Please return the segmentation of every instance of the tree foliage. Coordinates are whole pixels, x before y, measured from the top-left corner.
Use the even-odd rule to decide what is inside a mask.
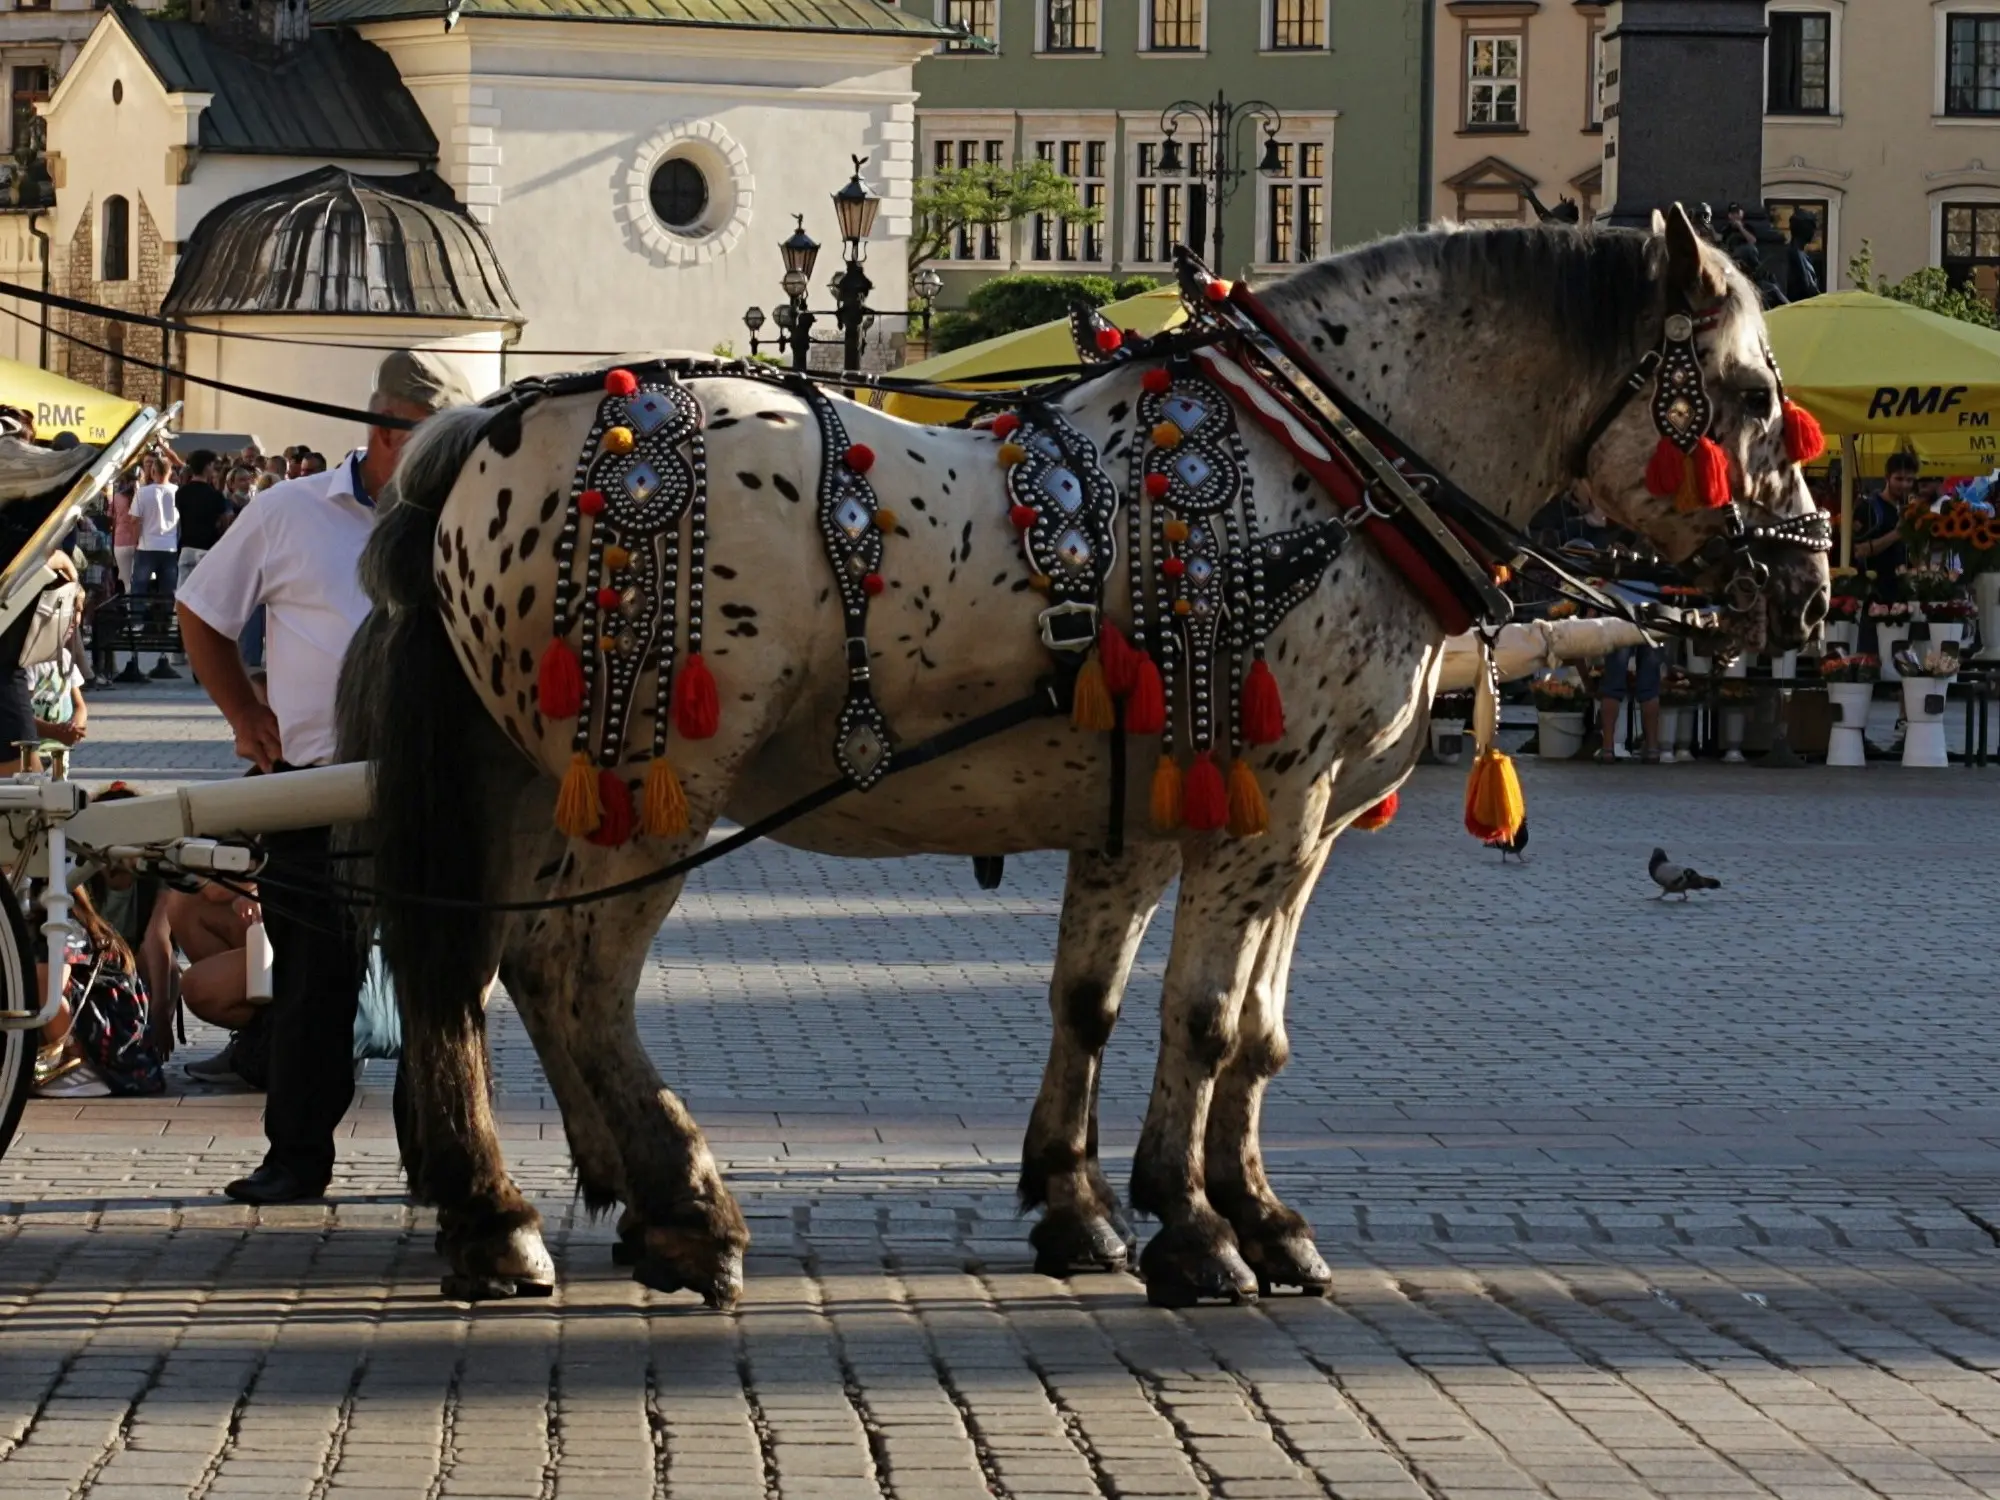
[[[1017,164],[981,163],[944,169],[918,183],[914,195],[914,211],[918,227],[911,240],[908,263],[912,272],[943,253],[962,230],[998,227],[1041,213],[1065,222],[1092,225],[1102,220],[1102,209],[1087,207],[1078,198],[1074,183],[1062,176],[1051,162],[1038,158]]]
[[[1081,302],[1096,307],[1155,289],[1156,279],[1146,276],[1070,275],[1039,273],[1023,273],[993,277],[970,292],[966,310],[946,312],[937,320],[932,344],[939,353],[1069,316],[1072,305]]]
[[[1969,287],[1953,287],[1943,267],[1928,267],[1915,272],[1894,283],[1875,273],[1871,245],[1864,239],[1860,251],[1849,260],[1849,279],[1855,287],[1945,316],[1990,328],[2000,328],[2000,319],[1993,306]]]

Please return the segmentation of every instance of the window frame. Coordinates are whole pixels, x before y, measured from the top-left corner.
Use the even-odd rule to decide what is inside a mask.
[[[18,127],[24,122],[36,128],[38,151],[46,147],[46,122],[33,110],[33,104],[46,102],[52,94],[56,81],[56,68],[50,63],[11,62],[8,75],[9,93],[8,137],[6,146],[9,151],[19,150],[20,143]],[[42,73],[42,87],[38,90],[20,87],[20,76],[26,72]],[[21,108],[24,99],[28,104],[27,114],[23,116]]]
[[[1990,215],[2000,226],[2000,196],[1961,189],[1947,189],[1937,197],[1935,211],[1936,229],[1933,244],[1933,264],[1946,271],[1949,278],[1952,267],[1946,251],[1950,214],[1954,209],[1968,209],[1973,211],[1975,218],[1974,232],[1976,237],[1976,219],[1982,215]],[[2000,255],[1982,257],[1975,255],[1957,258],[1962,264],[1973,267],[1992,265],[1996,270],[1996,281],[2000,281]],[[1953,279],[1953,286],[1964,285],[1964,281]],[[2000,301],[2000,287],[1996,287],[1996,301]]]
[[[1842,113],[1841,78],[1843,69],[1842,38],[1844,11],[1838,0],[1774,0],[1767,8],[1767,20],[1773,21],[1780,16],[1823,17],[1827,22],[1826,105],[1823,110],[1781,110],[1774,108],[1771,87],[1772,58],[1774,53],[1775,27],[1765,43],[1764,113],[1766,117],[1788,123],[1808,123],[1838,119]]]
[[[1125,219],[1127,231],[1132,237],[1116,264],[1125,269],[1152,269],[1171,265],[1171,239],[1164,229],[1168,221],[1164,199],[1156,200],[1150,213],[1141,211],[1144,191],[1180,188],[1180,240],[1187,243],[1187,231],[1193,222],[1196,191],[1203,195],[1201,244],[1194,246],[1205,255],[1212,236],[1205,187],[1196,168],[1197,161],[1204,160],[1205,146],[1200,142],[1182,141],[1184,171],[1169,177],[1143,171],[1147,151],[1157,152],[1166,139],[1153,121],[1150,130],[1135,131],[1128,124],[1124,162],[1127,169],[1123,188],[1130,213]],[[1138,236],[1143,232],[1156,239],[1151,257],[1140,254]]]
[[[940,25],[953,22],[951,11],[954,5],[975,6],[991,6],[992,27],[984,32],[968,26],[974,36],[982,36],[994,43],[993,51],[971,44],[960,44],[949,41],[940,42],[936,50],[937,54],[957,58],[997,58],[1002,47],[1001,29],[1003,8],[1001,0],[935,0],[934,18]]]
[[[1952,21],[1963,19],[1981,19],[2000,24],[2000,0],[1954,0],[1948,4],[1934,0],[1935,48],[1933,103],[1933,120],[1941,124],[1981,126],[1992,122],[2000,113],[1958,112],[1951,110],[1950,63],[1950,34]]]
[[[129,282],[132,278],[132,250],[133,218],[130,198],[123,194],[110,194],[100,201],[96,217],[97,281],[102,284]],[[117,257],[115,274],[113,261],[114,237],[111,231],[114,203],[117,207],[118,233],[114,238]]]
[[[1204,56],[1207,52],[1212,0],[1144,0],[1139,9],[1139,27],[1138,50],[1140,56],[1175,57]],[[1158,11],[1162,4],[1191,5],[1198,9],[1195,20],[1196,40],[1192,45],[1164,47],[1153,45],[1159,23]]]
[[[1460,60],[1461,133],[1469,134],[1520,134],[1529,130],[1526,119],[1527,37],[1525,29],[1505,30],[1467,28],[1463,29]],[[1514,88],[1514,119],[1510,122],[1475,122],[1473,118],[1474,85],[1483,81],[1474,74],[1474,47],[1482,42],[1511,45],[1515,50],[1515,73],[1510,79],[1496,72],[1490,81],[1496,86],[1511,82]]]
[[[1822,292],[1835,291],[1837,228],[1838,199],[1828,189],[1810,184],[1779,184],[1764,187],[1762,198],[1767,214],[1773,204],[1812,210],[1819,218],[1821,249],[1815,257],[1815,267]],[[1784,232],[1789,243],[1789,219],[1781,226],[1773,216],[1772,225]]]
[[[1305,0],[1305,3],[1317,3],[1319,7],[1318,27],[1322,40],[1313,44],[1280,46],[1277,40],[1280,6],[1290,0],[1262,0],[1262,15],[1260,25],[1260,52],[1281,56],[1325,54],[1333,50],[1332,0]]]
[[[1100,190],[1096,203],[1104,211],[1097,226],[1074,226],[1079,254],[1066,255],[1060,238],[1073,227],[1035,213],[1025,223],[1027,241],[1023,264],[1037,267],[1109,270],[1116,262],[1116,217],[1112,196],[1117,183],[1113,168],[1117,134],[1109,121],[1101,121],[1085,126],[1030,121],[1022,148],[1033,157],[1041,157],[1043,146],[1052,148],[1049,158],[1061,174],[1078,186],[1080,199],[1089,205],[1089,187]],[[1065,146],[1076,146],[1082,170],[1074,176],[1062,170],[1061,150]],[[1054,240],[1055,252],[1044,256],[1039,249],[1045,232]],[[1094,174],[1089,171],[1091,148],[1098,148],[1101,170]],[[1094,239],[1098,254],[1094,259],[1086,253]]]
[[[1089,4],[1092,8],[1090,23],[1093,40],[1090,46],[1057,47],[1052,43],[1053,10],[1059,0],[1036,0],[1036,56],[1053,58],[1074,57],[1102,57],[1104,49],[1104,0],[1068,0],[1072,4]]]
[[[1251,264],[1259,273],[1289,273],[1332,252],[1332,214],[1334,197],[1336,132],[1334,117],[1289,116],[1278,140],[1281,147],[1316,149],[1321,155],[1321,173],[1309,178],[1301,171],[1266,178],[1260,171],[1255,178],[1257,189],[1255,221],[1256,254]],[[1311,186],[1319,189],[1319,230],[1317,243],[1310,258],[1300,259],[1295,244],[1292,259],[1282,260],[1272,257],[1272,237],[1276,227],[1274,215],[1276,190]]]
[[[923,161],[931,174],[940,169],[937,159],[940,147],[953,147],[954,168],[973,164],[963,160],[965,146],[977,146],[982,162],[1004,166],[1014,160],[1014,120],[1006,115],[1001,122],[991,127],[962,119],[952,123],[941,123],[922,130]],[[959,231],[961,237],[979,236],[972,243],[979,253],[961,253],[956,243],[943,248],[934,259],[941,266],[991,267],[1005,265],[1011,257],[1013,225],[1003,224]]]

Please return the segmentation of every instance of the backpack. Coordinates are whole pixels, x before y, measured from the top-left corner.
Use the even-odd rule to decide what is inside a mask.
[[[18,662],[19,667],[29,668],[58,660],[78,631],[83,592],[80,583],[63,580],[48,587],[37,597],[30,612],[30,620]]]
[[[80,1054],[100,1073],[114,1094],[127,1096],[159,1094],[164,1091],[163,1061],[148,1039],[148,1002],[143,982],[135,975],[99,962],[87,971],[73,964],[68,981],[68,999],[71,1011],[71,1035]]]

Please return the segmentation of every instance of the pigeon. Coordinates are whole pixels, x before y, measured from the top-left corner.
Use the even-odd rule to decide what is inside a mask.
[[[1509,854],[1513,855],[1525,864],[1527,860],[1525,852],[1529,838],[1528,825],[1524,817],[1517,832],[1511,840],[1497,837],[1486,841],[1488,846],[1500,850],[1501,862],[1505,863]]]
[[[1721,888],[1721,882],[1717,879],[1703,875],[1694,869],[1670,863],[1663,849],[1654,848],[1648,867],[1651,878],[1661,889],[1660,900],[1669,894],[1680,894],[1685,903],[1691,891]]]

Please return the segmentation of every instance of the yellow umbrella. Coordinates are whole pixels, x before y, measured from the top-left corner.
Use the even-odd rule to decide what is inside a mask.
[[[138,404],[23,363],[0,357],[0,403],[33,413],[35,439],[48,443],[65,432],[73,433],[80,442],[103,446],[140,410]]]
[[[1043,368],[1075,362],[1076,354],[1067,320],[1055,320],[944,353],[895,371],[897,377],[965,387],[969,390],[1013,388],[1023,382],[1007,378],[982,382],[978,377],[1019,369]],[[1105,305],[1101,311],[1116,327],[1151,336],[1186,320],[1178,289],[1170,285]],[[882,398],[882,408],[891,414],[919,423],[946,423],[964,416],[971,404],[889,393]]]
[[[1920,433],[1896,436],[1882,435],[1854,439],[1857,456],[1856,473],[1860,478],[1881,478],[1887,459],[1896,452],[1912,452],[1918,459],[1922,476],[1941,478],[1984,475],[2000,468],[2000,432],[1988,433],[1974,431],[1963,433]],[[1814,465],[1815,469],[1823,468],[1830,458]]]
[[[1854,479],[1862,464],[1862,442],[1874,447],[1906,438],[1938,440],[1940,453],[1977,453],[1979,440],[2000,439],[2000,333],[1866,292],[1851,291],[1826,295],[1770,311],[1766,319],[1773,350],[1785,374],[1788,394],[1807,408],[1842,445],[1842,570],[1851,564]],[[1990,469],[1992,462],[1973,460],[1970,470]]]

